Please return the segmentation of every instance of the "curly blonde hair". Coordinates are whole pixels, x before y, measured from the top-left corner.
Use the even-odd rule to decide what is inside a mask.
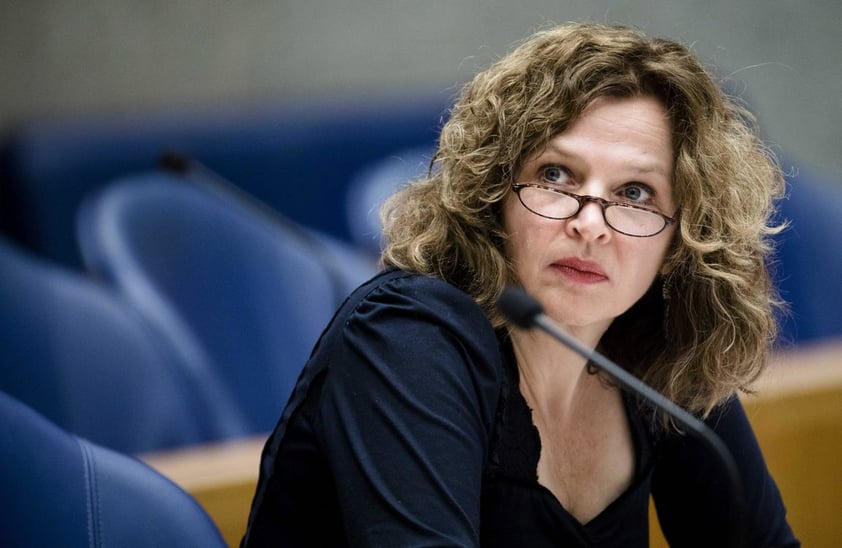
[[[783,194],[784,180],[778,162],[760,140],[753,116],[737,101],[725,95],[692,52],[674,41],[649,37],[629,27],[581,23],[540,30],[465,86],[442,129],[429,174],[393,196],[381,210],[386,242],[381,261],[388,265],[446,279],[474,297],[496,328],[506,325],[494,306],[505,285],[517,282],[505,253],[501,205],[522,162],[567,128],[597,98],[651,96],[663,102],[672,121],[675,165],[673,193],[680,210],[679,228],[664,264],[664,274],[638,303],[614,321],[599,345],[603,352],[689,410],[704,415],[739,388],[745,391],[762,370],[776,334],[775,309],[779,304],[765,264],[771,250],[769,236],[778,230],[771,222],[775,200]]]

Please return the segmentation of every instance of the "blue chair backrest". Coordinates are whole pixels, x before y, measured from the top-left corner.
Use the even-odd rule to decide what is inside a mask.
[[[138,548],[143,547],[195,547],[210,548],[226,546],[223,539],[207,514],[190,495],[150,467],[131,457],[97,445],[63,430],[33,409],[5,393],[0,391],[0,503],[3,513],[0,528],[0,545],[7,547],[45,546]]]
[[[153,172],[121,179],[91,198],[80,211],[79,234],[85,262],[92,272],[113,284],[140,309],[168,330],[186,354],[203,353],[228,388],[233,392],[254,433],[271,431],[317,338],[344,297],[348,287],[375,273],[373,262],[365,272],[354,270],[355,283],[342,279],[346,286],[338,287],[338,274],[322,261],[326,256],[319,240],[291,223],[274,222],[236,198],[197,182],[166,173]]]
[[[428,173],[434,150],[432,146],[426,145],[397,151],[366,166],[355,173],[349,184],[346,202],[346,214],[348,218],[351,240],[358,246],[369,250],[378,255],[382,247],[382,228],[379,217],[380,207],[388,197],[411,181],[421,178]]]
[[[43,260],[7,241],[0,240],[0,354],[0,389],[27,403],[67,430],[117,450],[133,453],[179,446],[241,434],[245,428],[236,422],[236,413],[224,412],[224,398],[200,397],[193,378],[203,378],[203,371],[187,370],[167,337],[114,291],[96,284],[79,273]]]
[[[0,229],[38,253],[64,263],[79,266],[80,256],[73,236],[76,211],[87,194],[122,176],[156,168],[161,153],[174,150],[194,157],[273,208],[296,221],[343,240],[349,240],[344,208],[347,183],[357,169],[402,148],[434,142],[450,99],[441,96],[342,102],[312,101],[218,112],[196,111],[162,112],[56,121],[32,122],[9,133],[0,147]]]
[[[776,237],[778,248],[777,260],[771,267],[777,285],[784,300],[790,304],[790,313],[783,317],[780,344],[788,346],[842,337],[842,291],[839,286],[842,279],[842,188],[838,182],[825,180],[808,173],[801,173],[788,179],[789,196],[778,204],[780,216],[790,221],[790,227]]]

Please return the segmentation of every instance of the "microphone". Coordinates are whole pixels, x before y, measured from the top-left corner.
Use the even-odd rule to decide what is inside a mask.
[[[624,389],[641,398],[666,413],[677,423],[704,441],[713,451],[726,474],[732,496],[732,504],[733,520],[731,526],[731,546],[738,547],[744,546],[745,537],[745,511],[744,496],[738,468],[732,454],[719,436],[703,422],[630,373],[595,350],[587,347],[552,321],[543,311],[542,305],[522,289],[517,287],[507,287],[498,301],[498,307],[506,318],[515,325],[524,329],[539,328],[587,360],[609,376]]]

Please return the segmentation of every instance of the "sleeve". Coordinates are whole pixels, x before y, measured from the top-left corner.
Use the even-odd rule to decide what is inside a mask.
[[[332,352],[331,365],[322,390],[320,417],[322,432],[321,440],[337,484],[338,498],[349,546],[478,546],[482,475],[499,396],[501,361],[498,342],[488,319],[472,299],[440,279],[399,278],[375,290],[360,303],[345,324],[343,340]]]
[[[726,546],[732,497],[721,465],[704,442],[693,436],[669,435],[658,443],[656,467],[653,478],[653,497],[662,531],[671,546]],[[758,443],[739,399],[735,396],[712,412],[706,422],[730,450],[736,462],[743,486],[748,547],[800,547],[786,519],[786,511],[779,491],[767,468]]]

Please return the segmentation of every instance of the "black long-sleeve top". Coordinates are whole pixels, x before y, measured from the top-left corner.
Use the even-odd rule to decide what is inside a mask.
[[[591,521],[581,525],[536,478],[541,439],[518,387],[517,368],[509,341],[495,331],[473,298],[444,281],[391,269],[365,284],[347,299],[319,340],[262,455],[260,477],[243,546],[624,546],[649,546],[648,511],[650,493],[654,499],[663,532],[672,546],[724,546],[728,531],[731,496],[713,455],[695,438],[658,432],[632,397],[624,396],[636,457],[635,478],[626,491]],[[750,546],[799,546],[786,521],[784,506],[738,399],[732,398],[707,420],[731,450],[740,470],[745,492]]]

